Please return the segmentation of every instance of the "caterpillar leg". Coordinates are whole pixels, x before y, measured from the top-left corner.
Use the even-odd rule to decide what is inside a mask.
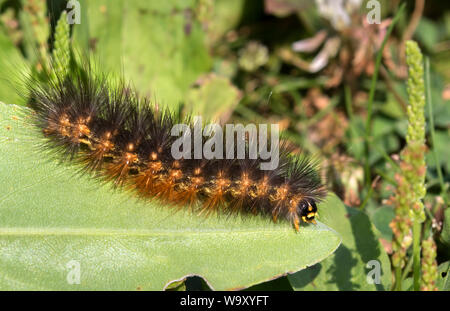
[[[299,232],[299,219],[297,218],[295,218],[293,224],[296,231]]]

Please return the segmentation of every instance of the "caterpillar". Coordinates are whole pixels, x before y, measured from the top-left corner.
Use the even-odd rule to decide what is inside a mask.
[[[178,208],[187,208],[199,215],[208,215],[213,212],[255,214],[271,217],[275,221],[280,218],[287,219],[298,232],[301,223],[314,223],[318,214],[317,205],[327,194],[317,170],[317,163],[304,156],[292,156],[289,148],[280,144],[279,165],[272,170],[260,170],[262,160],[260,154],[254,159],[197,159],[193,156],[177,159],[172,156],[171,148],[177,137],[170,134],[174,124],[186,123],[192,128],[192,121],[150,102],[147,98],[139,96],[136,91],[122,80],[114,84],[84,68],[72,70],[64,75],[51,79],[44,83],[33,80],[27,84],[29,104],[35,112],[34,123],[43,133],[46,138],[45,147],[56,149],[61,158],[81,164],[82,171],[120,187],[134,190],[141,198],[159,200]]]

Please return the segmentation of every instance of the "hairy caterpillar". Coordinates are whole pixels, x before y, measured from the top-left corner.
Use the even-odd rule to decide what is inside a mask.
[[[192,127],[192,122],[151,104],[122,82],[114,86],[104,78],[99,78],[88,69],[76,69],[65,75],[49,78],[47,83],[32,81],[28,83],[30,104],[36,113],[35,122],[47,138],[47,147],[58,149],[65,158],[81,163],[85,171],[96,177],[113,182],[117,186],[135,189],[140,196],[150,199],[155,198],[179,207],[187,207],[196,212],[207,215],[214,211],[229,213],[248,213],[268,215],[275,221],[279,218],[284,218],[291,222],[298,232],[300,222],[314,223],[317,215],[316,203],[322,200],[326,193],[316,169],[315,164],[305,157],[292,157],[287,147],[280,146],[279,166],[272,170],[260,170],[261,158],[251,159],[193,159],[174,159],[171,152],[171,146],[178,137],[171,135],[171,130],[175,124],[186,122]]]

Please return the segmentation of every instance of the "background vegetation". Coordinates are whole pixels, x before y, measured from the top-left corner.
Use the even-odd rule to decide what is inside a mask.
[[[448,208],[448,189],[450,162],[450,6],[442,1],[380,1],[381,24],[367,24],[367,1],[343,0],[344,6],[336,8],[337,1],[279,0],[181,0],[152,1],[98,0],[81,1],[81,24],[69,27],[61,13],[67,1],[19,0],[0,0],[0,102],[0,208],[0,289],[211,289],[334,290],[449,290],[450,212]],[[26,97],[17,92],[21,75],[38,75],[43,69],[68,70],[72,49],[81,53],[91,53],[101,71],[125,76],[141,94],[178,110],[225,122],[278,123],[288,141],[300,152],[316,155],[322,159],[322,175],[332,193],[320,208],[320,226],[306,226],[296,236],[287,223],[273,224],[262,219],[220,218],[200,219],[188,214],[173,214],[157,205],[130,199],[130,194],[113,191],[84,176],[74,178],[75,169],[49,160],[33,147],[42,137],[26,122],[30,112],[26,107]],[[74,259],[81,262],[82,279],[77,288],[67,282],[67,262]],[[376,285],[367,280],[371,260],[377,260],[381,269],[380,282]]]

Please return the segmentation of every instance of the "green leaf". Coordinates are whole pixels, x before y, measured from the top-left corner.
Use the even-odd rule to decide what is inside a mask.
[[[436,127],[448,128],[450,124],[450,106],[448,100],[444,100],[443,95],[444,90],[446,85],[444,80],[439,73],[438,73],[433,70],[442,70],[445,65],[438,63],[440,64],[434,64],[431,69],[433,69],[430,73],[430,89],[431,101],[433,105],[433,113],[434,123]],[[426,108],[426,116],[429,120],[428,110]],[[449,63],[450,58],[446,59],[445,63]]]
[[[297,290],[389,290],[391,285],[391,274],[389,258],[378,240],[378,232],[371,223],[367,215],[353,208],[347,207],[334,195],[329,197],[328,201],[319,212],[320,220],[338,232],[342,237],[342,243],[336,252],[324,261],[309,268],[288,276],[293,288]],[[368,284],[366,275],[374,269],[366,265],[373,260],[380,262],[381,274],[380,280],[382,284]]]
[[[439,26],[431,20],[425,17],[422,17],[419,23],[415,33],[415,36],[428,50],[433,51],[435,45],[439,40]]]
[[[186,93],[199,76],[211,70],[212,62],[205,41],[205,35],[201,24],[193,17],[194,0],[149,1],[145,0],[127,1],[85,0],[80,2],[82,10],[81,19],[81,24],[74,27],[74,45],[80,47],[85,47],[89,46],[95,57],[101,62],[103,71],[111,71],[115,73],[123,73],[126,79],[131,81],[141,94],[155,98],[161,104],[176,108],[185,98]]]
[[[450,172],[450,150],[448,147],[450,143],[450,130],[445,131],[437,130],[435,132],[435,146],[433,146],[438,154],[439,155],[440,165],[442,165],[447,172]],[[436,167],[436,162],[434,156],[430,152],[427,156],[427,165],[434,168]]]
[[[191,89],[187,96],[186,105],[192,115],[201,115],[206,120],[216,120],[220,119],[223,120],[230,116],[234,108],[239,102],[241,95],[239,90],[234,86],[230,82],[227,78],[217,76],[213,74],[204,78],[200,86],[195,89]]]
[[[443,227],[442,231],[441,236],[442,241],[449,246],[450,246],[450,209],[448,208],[446,208],[444,212],[444,216]]]
[[[395,216],[395,213],[392,207],[380,207],[376,208],[371,218],[372,221],[375,226],[380,232],[383,238],[389,241],[392,240],[392,230],[389,225],[392,220]]]
[[[26,99],[20,95],[19,89],[23,82],[20,77],[20,76],[28,71],[28,67],[26,62],[18,50],[11,41],[9,37],[7,36],[0,30],[0,101],[12,103],[19,105],[25,105]]]
[[[444,291],[450,291],[450,276],[449,278],[450,270],[450,260],[439,265],[438,270],[438,279],[436,283],[437,286],[439,290]]]
[[[387,99],[379,108],[384,114],[392,118],[399,119],[404,119],[406,114],[400,103],[394,95],[393,93],[389,92],[386,93]],[[399,83],[394,85],[394,87],[396,91],[402,98],[406,98],[407,96],[406,89],[404,83]]]
[[[101,71],[124,75],[142,95],[155,99],[157,103],[177,110],[181,102],[186,103],[188,108],[196,114],[201,114],[205,119],[216,118],[225,119],[230,115],[240,98],[240,92],[227,78],[208,74],[212,67],[212,61],[206,43],[206,35],[200,22],[196,20],[194,12],[197,5],[196,1],[173,0],[157,3],[141,0],[130,3],[121,0],[113,2],[102,0],[94,0],[82,4],[82,20],[80,25],[75,25],[74,34],[75,46],[81,48],[89,46],[100,66]]]
[[[44,137],[30,123],[30,110],[13,105],[0,104],[0,237],[0,289],[15,290],[136,290],[160,290],[170,282],[191,275],[200,275],[215,289],[221,290],[247,287],[315,264],[327,257],[339,246],[340,238],[336,232],[321,223],[317,225],[305,225],[297,234],[288,222],[273,223],[270,219],[255,216],[237,217],[213,216],[206,218],[183,211],[176,213],[168,207],[157,203],[142,200],[122,189],[114,191],[109,184],[102,184],[89,176],[77,174],[76,167],[61,164],[37,147]],[[334,217],[338,217],[340,202],[332,198],[328,203],[319,205],[319,210],[324,209],[335,212]],[[80,284],[69,284],[67,280],[75,280],[73,263],[80,265]]]
[[[241,20],[246,5],[248,5],[245,0],[214,0],[214,5],[211,20],[208,21],[208,33],[210,41],[215,42],[220,39],[229,31],[236,28]]]
[[[407,277],[409,278],[405,278],[402,282],[402,290],[405,291],[412,291],[413,289],[413,278],[411,277]]]

